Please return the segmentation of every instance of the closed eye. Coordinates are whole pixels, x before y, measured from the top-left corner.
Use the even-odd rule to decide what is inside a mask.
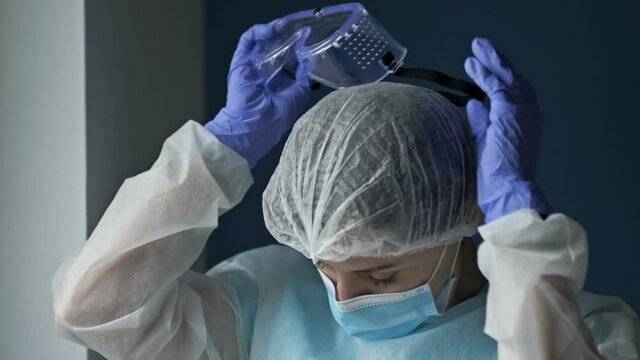
[[[369,280],[370,281],[376,286],[387,286],[392,285],[394,281],[397,273],[395,271],[392,275],[386,278],[382,279],[374,277],[369,274],[367,276]]]
[[[358,273],[362,275],[375,286],[379,286],[381,287],[388,286],[394,283],[396,277],[397,271],[392,274],[386,278],[377,278],[371,275],[371,272],[358,271]],[[324,270],[328,268],[328,266],[322,262],[319,261],[313,264],[316,268],[320,270]]]

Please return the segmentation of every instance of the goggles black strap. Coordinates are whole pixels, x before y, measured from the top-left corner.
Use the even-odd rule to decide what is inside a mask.
[[[396,76],[408,78],[414,78],[429,81],[454,90],[467,94],[468,95],[457,95],[449,92],[441,91],[436,91],[457,106],[465,106],[470,99],[474,98],[480,101],[484,101],[486,95],[478,86],[468,81],[454,78],[441,72],[433,70],[414,68],[401,67],[392,74]]]

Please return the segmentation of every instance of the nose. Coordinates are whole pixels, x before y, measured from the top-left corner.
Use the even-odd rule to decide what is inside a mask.
[[[360,283],[360,282],[347,276],[343,277],[340,277],[334,281],[336,291],[337,301],[343,301],[348,300],[362,295],[366,295],[367,291]]]

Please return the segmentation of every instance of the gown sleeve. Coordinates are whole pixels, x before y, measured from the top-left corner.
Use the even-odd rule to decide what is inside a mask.
[[[481,226],[479,231],[485,241],[480,246],[478,256],[479,267],[490,283],[487,301],[485,332],[497,341],[499,358],[524,360],[535,359],[637,359],[638,340],[637,319],[632,312],[614,311],[605,323],[599,319],[598,311],[606,311],[606,306],[596,307],[588,315],[581,311],[579,297],[585,279],[588,260],[588,252],[586,232],[579,224],[563,214],[553,214],[543,221],[534,210],[522,209]],[[627,354],[634,353],[635,357],[620,357],[613,355],[616,351]],[[636,332],[625,332],[623,328],[633,329],[635,325]]]
[[[229,359],[246,357],[248,350],[242,344],[236,325],[237,320],[217,281],[189,269],[201,252],[210,234],[218,226],[218,217],[239,203],[253,182],[247,162],[195,121],[189,121],[167,139],[157,160],[149,170],[125,180],[90,237],[78,254],[64,262],[54,277],[52,285],[56,323],[60,334],[80,344],[97,351],[109,359]]]
[[[585,323],[590,330],[597,345],[598,350],[604,359],[611,360],[623,360],[640,359],[640,322],[638,316],[631,307],[618,297],[599,295],[586,292],[581,292],[578,296],[578,300],[581,309],[581,313]]]

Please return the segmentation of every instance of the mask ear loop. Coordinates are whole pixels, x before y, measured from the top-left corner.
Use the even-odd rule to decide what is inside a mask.
[[[457,260],[459,255],[462,242],[464,239],[459,241],[456,247],[456,251],[454,257],[454,259],[449,276],[436,300],[436,304],[438,307],[439,311],[443,311],[448,308],[452,297],[455,290],[455,284],[458,280],[454,280],[454,274],[457,263]],[[445,295],[443,303],[442,296]],[[443,294],[444,291],[447,294]]]
[[[440,267],[440,266],[444,259],[446,253],[448,249],[451,244],[447,244],[443,250],[440,255],[437,263],[430,277],[427,281],[427,284],[430,284],[437,272]],[[448,282],[453,276],[457,262],[458,257],[463,239],[457,243],[456,251],[454,257],[454,261],[448,278],[447,279]]]
[[[458,256],[460,251],[461,245],[464,240],[464,237],[463,240],[462,240],[458,242],[456,251],[453,264],[451,270],[450,275],[448,278],[449,281],[453,276],[455,271],[456,263],[457,265]]]
[[[430,284],[437,272],[444,258],[444,256],[449,246],[450,245],[443,245],[445,246],[440,255],[432,273],[427,281],[427,284]]]

